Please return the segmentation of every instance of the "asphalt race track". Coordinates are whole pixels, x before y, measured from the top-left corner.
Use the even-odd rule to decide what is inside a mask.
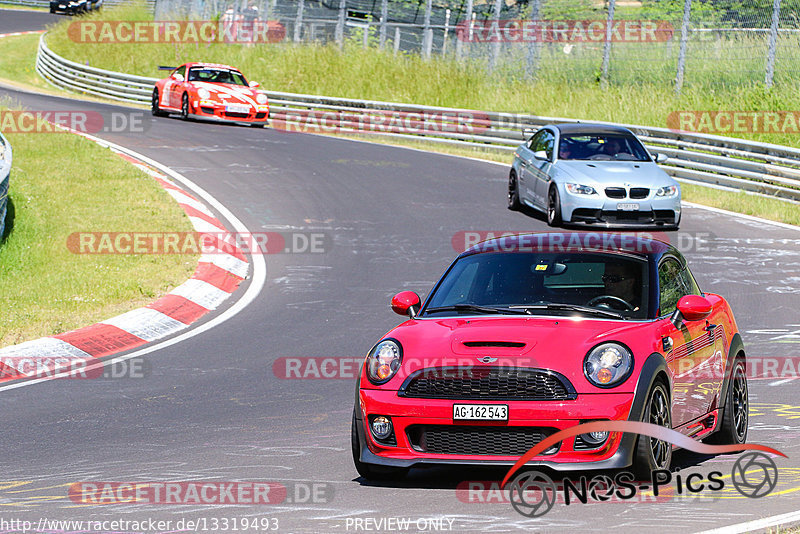
[[[252,231],[324,232],[334,244],[326,252],[267,255],[267,282],[257,299],[232,319],[204,333],[146,356],[149,372],[145,379],[59,380],[0,391],[0,518],[26,520],[170,520],[173,526],[157,532],[178,532],[178,520],[205,518],[211,533],[210,520],[276,518],[279,532],[357,532],[389,530],[386,518],[410,519],[411,531],[502,532],[542,531],[695,532],[800,510],[800,400],[797,381],[780,376],[750,381],[751,411],[749,442],[774,446],[789,457],[777,459],[779,484],[770,496],[749,500],[728,486],[722,491],[633,501],[565,505],[559,502],[544,518],[528,519],[515,512],[507,502],[469,502],[456,488],[462,480],[500,480],[505,470],[482,472],[441,469],[415,472],[403,483],[367,484],[358,479],[351,459],[349,435],[354,389],[353,379],[285,380],[273,375],[272,362],[281,357],[361,357],[387,330],[402,320],[389,309],[389,298],[399,290],[414,290],[424,296],[456,253],[450,239],[461,231],[545,231],[543,218],[505,209],[507,167],[482,162],[336,138],[150,117],[150,112],[0,89],[0,99],[9,96],[30,110],[80,110],[143,116],[145,132],[100,132],[98,136],[136,151],[173,168],[212,194]],[[686,254],[703,290],[725,295],[733,306],[749,357],[800,357],[800,231],[692,207],[685,209],[681,230],[668,235]],[[129,504],[97,505],[77,504],[67,497],[70,484],[89,481],[145,482],[186,480],[271,481],[290,486],[290,504],[222,506]],[[728,477],[737,455],[706,458],[680,450],[673,461],[683,473],[721,471]],[[54,20],[48,13],[1,11],[0,33],[36,29]],[[317,499],[304,497],[305,485],[321,488]],[[232,300],[247,289],[247,280]]]

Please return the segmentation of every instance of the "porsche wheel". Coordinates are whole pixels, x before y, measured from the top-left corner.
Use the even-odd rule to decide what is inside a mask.
[[[164,116],[168,114],[160,110],[159,101],[160,101],[159,96],[158,89],[154,89],[152,96],[151,105],[151,112],[153,116]]]
[[[383,480],[397,480],[401,479],[407,474],[408,470],[404,468],[398,468],[379,466],[365,463],[360,461],[361,446],[357,428],[358,422],[354,409],[351,427],[351,447],[354,464],[357,472],[366,480],[378,481]]]
[[[551,186],[548,194],[547,213],[547,224],[552,227],[557,226],[562,222],[561,213],[560,197],[557,189],[555,186]]]
[[[668,470],[671,464],[672,448],[671,443],[648,436],[639,435],[635,449],[633,471],[638,480],[649,480],[653,471],[661,469]],[[662,382],[654,382],[646,403],[643,421],[672,429],[671,408],[666,389]]]
[[[737,358],[734,364],[722,413],[722,419],[719,425],[719,430],[709,437],[706,441],[719,444],[744,444],[747,437],[749,417],[749,398],[745,362],[744,358]]]
[[[515,211],[519,210],[521,206],[519,198],[519,194],[517,177],[515,172],[516,171],[512,170],[509,175],[508,188],[508,209]]]
[[[184,121],[189,119],[189,101],[188,94],[184,93],[182,97],[181,113],[181,117]]]

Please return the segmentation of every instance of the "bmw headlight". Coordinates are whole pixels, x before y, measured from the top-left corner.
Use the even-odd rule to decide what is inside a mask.
[[[402,348],[398,341],[391,339],[387,339],[378,343],[370,352],[367,356],[365,364],[367,376],[371,382],[377,385],[385,383],[393,377],[399,369],[402,361]]]
[[[656,195],[658,197],[670,197],[675,196],[678,192],[678,185],[670,185],[668,186],[661,187],[657,190]]]
[[[265,104],[269,101],[266,95],[262,93],[259,93],[256,98],[257,103],[260,104]]]
[[[633,357],[629,349],[618,343],[604,343],[593,348],[586,356],[584,362],[584,373],[589,382],[598,387],[605,388],[615,387],[625,381],[631,373],[633,366]]]
[[[200,99],[205,100],[210,98],[210,93],[207,89],[203,88],[199,88],[197,92],[198,95]]]
[[[593,195],[597,194],[594,188],[586,185],[570,183],[566,184],[567,191],[573,194],[584,195]]]

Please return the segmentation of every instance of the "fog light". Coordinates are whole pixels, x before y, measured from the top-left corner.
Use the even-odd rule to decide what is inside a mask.
[[[375,438],[383,440],[388,438],[392,432],[392,425],[390,419],[384,416],[376,416],[372,421],[371,426],[372,432]]]
[[[588,445],[599,445],[606,441],[608,437],[609,433],[606,431],[599,432],[594,432],[583,434],[579,437]]]

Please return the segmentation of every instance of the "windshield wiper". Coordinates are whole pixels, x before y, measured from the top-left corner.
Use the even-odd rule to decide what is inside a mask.
[[[499,308],[469,304],[455,304],[455,305],[426,308],[425,313],[431,312],[460,311],[481,313],[490,314],[505,314],[524,315],[528,313],[524,310],[522,310],[507,308]]]
[[[527,311],[532,310],[573,311],[622,319],[626,319],[621,313],[613,311],[577,305],[557,303],[548,303],[550,304],[538,305],[517,305],[508,307],[511,309],[519,309]]]

